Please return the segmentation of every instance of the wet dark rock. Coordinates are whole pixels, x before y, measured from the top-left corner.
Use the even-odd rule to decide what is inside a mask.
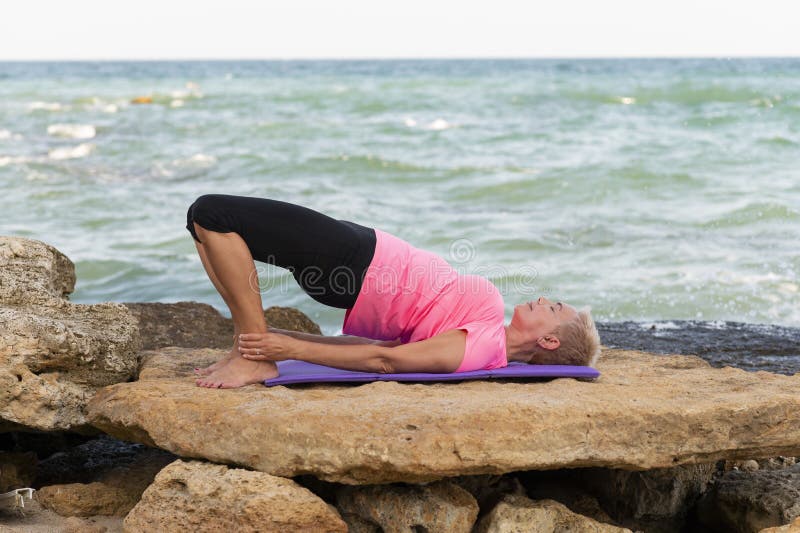
[[[751,324],[736,322],[714,321],[674,320],[670,321],[640,322],[629,321],[597,323],[603,345],[612,348],[616,348],[647,351],[653,353],[698,355],[715,367],[729,366],[751,371],[761,370],[789,375],[800,372],[800,328],[796,328],[765,324]]]
[[[800,463],[787,468],[774,470],[761,470],[750,472],[735,470],[729,471],[716,480],[697,505],[697,516],[702,523],[716,531],[743,533],[757,532],[765,528],[787,524],[800,515]]]
[[[150,448],[142,444],[126,442],[104,435],[68,449],[60,451],[40,461],[37,467],[37,473],[33,487],[37,489],[46,485],[74,483],[89,483],[98,479],[110,471],[121,468],[127,468],[139,461],[144,456],[154,453],[164,456],[164,465],[172,461],[176,456],[166,451]]]

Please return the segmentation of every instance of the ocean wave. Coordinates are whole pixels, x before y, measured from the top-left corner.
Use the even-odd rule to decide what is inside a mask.
[[[741,226],[757,223],[772,221],[788,222],[800,220],[800,212],[799,210],[777,202],[759,202],[748,204],[742,207],[730,210],[723,214],[700,224],[700,227],[707,228],[713,228]]]
[[[464,183],[458,183],[452,189],[451,199],[466,202],[480,202],[484,203],[493,202],[512,205],[529,203],[532,198],[536,198],[546,194],[548,196],[558,194],[558,190],[568,186],[568,180],[562,177],[554,176],[540,176],[536,178],[513,179],[497,183],[491,183],[472,186]]]
[[[10,139],[12,135],[12,131],[5,129],[0,129],[0,140]]]
[[[757,143],[761,144],[783,148],[792,148],[798,146],[798,141],[794,140],[778,135],[771,137],[758,139]]]
[[[77,107],[81,107],[85,110],[94,111],[100,111],[106,113],[117,113],[121,105],[125,105],[125,101],[121,99],[118,99],[111,101],[95,96],[89,97],[80,97],[73,100],[73,104]]]
[[[171,164],[176,168],[207,168],[213,166],[217,163],[217,159],[215,156],[201,153],[197,153],[187,158],[181,158],[172,160]]]
[[[11,156],[0,156],[0,167],[7,166],[11,164],[26,163],[32,159],[24,156],[19,156],[15,157]]]
[[[62,147],[50,150],[47,155],[51,159],[57,160],[72,159],[86,157],[94,151],[96,145],[89,143],[84,143],[76,146],[66,147]]]
[[[96,127],[90,124],[53,124],[48,126],[47,133],[52,136],[79,139],[89,139],[96,136]]]
[[[58,102],[52,102],[36,101],[28,104],[28,109],[31,111],[43,110],[46,111],[61,111],[70,109],[70,107],[62,104]]]
[[[566,90],[561,93],[569,99],[581,101],[609,104],[627,105],[631,104],[644,105],[662,102],[690,105],[704,104],[712,102],[731,103],[741,103],[761,107],[772,107],[783,101],[783,97],[779,95],[765,95],[757,89],[744,87],[725,86],[706,84],[701,85],[691,81],[681,81],[673,84],[666,84],[655,87],[642,87],[623,95],[606,92],[602,90]]]
[[[373,154],[361,155],[340,154],[335,156],[311,157],[304,162],[313,166],[319,165],[326,167],[332,162],[337,162],[337,166],[342,165],[338,162],[343,162],[346,164],[344,170],[349,172],[353,171],[366,170],[402,171],[405,172],[429,172],[432,168],[411,163],[381,157]],[[426,179],[430,179],[430,175],[426,175]]]

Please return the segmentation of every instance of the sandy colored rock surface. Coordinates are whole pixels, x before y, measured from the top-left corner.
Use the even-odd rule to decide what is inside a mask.
[[[65,517],[103,515],[124,517],[127,512],[134,507],[138,500],[132,500],[130,491],[126,491],[124,487],[115,486],[100,482],[93,482],[88,484],[80,483],[46,486],[36,491],[35,496],[41,505]]]
[[[475,529],[475,533],[516,533],[520,532],[533,533],[570,533],[574,532],[589,533],[631,533],[630,529],[622,528],[596,521],[592,519],[572,512],[565,506],[553,500],[542,500],[534,501],[520,495],[507,495],[488,514],[481,518]]]
[[[46,303],[64,298],[73,291],[76,280],[73,263],[69,258],[52,246],[41,241],[19,237],[7,236],[0,236],[0,302],[4,305],[29,305],[33,303]]]
[[[790,523],[782,526],[767,528],[762,530],[758,533],[800,533],[800,516]]]
[[[295,531],[322,532],[347,532],[347,527],[336,511],[313,493],[290,480],[243,469],[231,469],[224,466],[197,461],[178,460],[163,469],[142,496],[141,500],[124,519],[124,531],[131,533],[178,531],[209,532],[229,531],[234,532],[276,532]]]
[[[63,430],[77,430],[86,425],[84,413],[85,403],[98,387],[127,380],[136,374],[140,343],[138,330],[133,316],[122,304],[110,303],[83,305],[70,303],[64,298],[73,290],[75,279],[72,262],[54,248],[39,241],[10,237],[0,237],[0,431],[34,429],[46,431]]]
[[[161,450],[144,449],[132,462],[120,465],[103,472],[91,481],[49,485],[41,487],[35,494],[35,498],[45,507],[63,516],[76,516],[85,517],[99,515],[117,516],[124,517],[139,501],[143,493],[152,482],[159,471],[175,460],[175,456]]]
[[[688,356],[655,356],[639,352],[606,350],[598,367],[603,374],[595,383],[566,378],[538,382],[476,381],[437,383],[376,382],[360,385],[313,385],[266,387],[259,384],[233,390],[197,388],[191,374],[194,360],[214,358],[207,351],[172,348],[147,355],[140,381],[113,385],[98,392],[88,405],[92,423],[116,437],[156,446],[185,457],[204,457],[214,462],[244,465],[285,478],[310,473],[322,479],[352,484],[429,481],[460,475],[590,466],[638,470],[727,459],[796,455],[800,450],[800,378],[762,372],[752,373],[732,368],[714,369],[700,358]]]
[[[24,512],[0,512],[0,533],[101,533],[123,533],[122,517],[96,516],[84,518],[65,518],[43,507],[34,499],[25,504]]]
[[[367,528],[371,525],[379,526],[379,531],[392,532],[431,531],[446,531],[450,533],[470,533],[475,522],[479,511],[478,502],[470,493],[456,484],[444,481],[423,485],[375,485],[363,487],[342,487],[337,493],[337,507],[345,521],[349,523],[353,517],[357,517],[352,528]]]

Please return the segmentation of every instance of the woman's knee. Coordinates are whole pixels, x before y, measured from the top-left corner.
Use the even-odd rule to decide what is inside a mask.
[[[202,243],[198,235],[197,227],[208,230],[225,233],[235,231],[234,227],[234,219],[232,215],[230,207],[226,205],[228,202],[228,196],[219,194],[205,194],[198,197],[190,206],[187,211],[187,228],[197,242]]]
[[[189,209],[196,216],[201,216],[213,213],[225,208],[226,199],[226,195],[216,194],[205,194],[196,198],[196,199]]]

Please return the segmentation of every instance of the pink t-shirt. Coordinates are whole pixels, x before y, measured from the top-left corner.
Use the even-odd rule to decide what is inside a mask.
[[[376,248],[354,306],[346,311],[342,328],[343,334],[360,336],[380,340],[394,340],[399,338],[402,343],[420,341],[452,329],[463,329],[467,331],[465,355],[456,372],[507,367],[504,321],[504,303],[499,290],[488,279],[475,275],[460,275],[440,256],[415,247],[393,235],[375,228]]]

